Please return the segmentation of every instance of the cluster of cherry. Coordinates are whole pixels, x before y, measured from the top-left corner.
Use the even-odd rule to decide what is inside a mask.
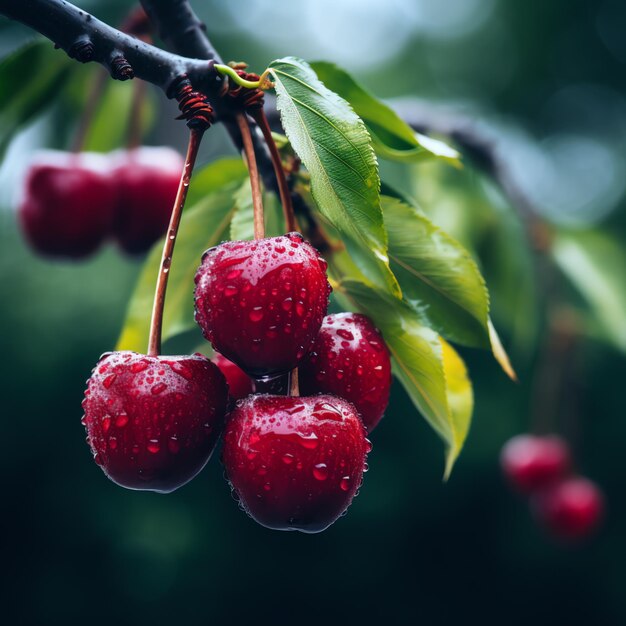
[[[83,420],[95,460],[113,481],[128,488],[170,492],[192,479],[206,464],[223,432],[222,461],[234,495],[244,510],[264,527],[315,533],[326,528],[347,510],[361,483],[371,445],[366,437],[381,419],[389,399],[391,372],[389,352],[380,334],[366,316],[349,313],[326,315],[331,289],[326,276],[327,265],[316,250],[296,232],[282,236],[248,241],[230,241],[205,251],[195,277],[195,306],[197,323],[218,354],[212,362],[200,354],[180,356],[143,355],[128,351],[105,354],[92,372],[85,394]],[[258,390],[282,387],[282,393],[253,393]]]
[[[519,492],[530,496],[531,511],[538,522],[555,536],[569,540],[582,539],[594,531],[600,523],[604,514],[604,498],[598,486],[587,478],[572,474],[572,463],[571,452],[566,442],[558,436],[538,436],[525,434],[517,436],[507,442],[501,453],[501,465],[506,478]]]
[[[81,258],[94,253],[107,238],[113,238],[126,253],[135,254],[144,252],[164,234],[167,228],[184,161],[179,153],[169,147],[141,147],[105,154],[82,152],[42,151],[35,157],[27,173],[22,198],[19,204],[18,213],[23,232],[33,248],[44,256],[74,258]]]

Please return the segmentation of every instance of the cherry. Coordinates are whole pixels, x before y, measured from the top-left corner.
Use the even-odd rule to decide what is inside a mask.
[[[229,395],[235,400],[242,399],[254,392],[254,384],[252,379],[240,368],[237,365],[220,354],[216,353],[211,360],[220,370],[224,375],[228,384],[229,390]]]
[[[292,369],[307,355],[318,332],[327,309],[330,287],[326,275],[326,263],[312,246],[295,232],[284,236],[248,241],[229,241],[206,251],[195,277],[196,284],[195,295],[196,319],[207,339],[215,349],[255,378],[277,375]]]
[[[203,468],[211,455],[221,432],[227,404],[227,384],[219,369],[202,355],[186,356],[148,356],[128,351],[110,353],[102,357],[89,379],[83,403],[85,414],[83,420],[95,460],[112,481],[126,488],[168,493],[187,483]]]
[[[525,494],[544,487],[567,474],[571,467],[571,456],[567,443],[557,436],[518,435],[507,442],[501,451],[501,466],[506,477],[514,487]]]
[[[37,154],[31,164],[26,176],[22,200],[18,208],[18,216],[24,233],[32,248],[44,255],[54,257],[81,258],[93,253],[108,235],[114,219],[117,196],[117,191],[105,156],[93,153],[83,153],[77,154],[58,151],[44,151]]]
[[[184,161],[179,153],[168,147],[143,147],[123,152],[116,155],[116,164],[114,171],[119,187],[120,194],[117,217],[113,234],[122,249],[131,254],[142,253],[149,249],[167,230],[171,213],[183,167]]]
[[[329,395],[298,397],[254,395],[238,403],[230,417],[225,430],[222,459],[229,482],[241,504],[251,517],[264,526],[278,530],[296,530],[308,533],[320,532],[332,524],[349,506],[361,483],[367,454],[372,447],[365,437],[365,429],[354,407],[345,400]]]
[[[536,493],[531,500],[531,508],[537,520],[556,536],[566,539],[579,539],[588,535],[597,528],[604,515],[604,497],[597,485],[588,479],[581,477],[570,477],[550,486]]]
[[[381,419],[388,404],[391,384],[391,366],[389,353],[380,333],[367,316],[351,313],[326,315],[309,357],[302,364],[299,369],[300,388],[303,394],[328,393],[344,398],[352,403],[357,408],[368,431],[372,431]]]

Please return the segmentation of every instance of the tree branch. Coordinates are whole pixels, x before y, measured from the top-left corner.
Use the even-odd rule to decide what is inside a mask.
[[[156,85],[166,92],[182,76],[186,74],[194,84],[205,82],[209,74],[206,62],[196,59],[185,58],[149,45],[102,22],[83,10],[63,0],[0,0],[0,12],[10,18],[19,21],[44,35],[71,57],[81,62],[95,61],[106,67],[114,78],[121,80],[137,77]]]
[[[197,16],[187,0],[141,0],[142,5],[164,41],[176,52],[187,57],[211,60],[217,63],[224,63],[207,36],[205,26]],[[259,170],[266,188],[277,193],[278,187],[269,150],[257,125],[253,120],[248,119]],[[217,119],[223,122],[232,140],[239,151],[243,151],[243,143],[234,112],[228,108],[228,103],[219,97],[222,82],[216,81],[213,85],[213,93],[207,93],[214,105]]]

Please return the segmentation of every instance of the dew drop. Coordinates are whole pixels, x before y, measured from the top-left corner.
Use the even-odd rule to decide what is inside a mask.
[[[261,321],[264,315],[263,312],[262,307],[258,306],[252,309],[249,314],[249,319],[253,322],[257,322]]]
[[[160,445],[157,439],[150,439],[147,446],[147,450],[151,453],[154,454],[158,453],[160,450]]]
[[[346,491],[348,491],[350,487],[350,477],[348,476],[343,476],[340,482],[340,486],[341,490]]]
[[[313,471],[313,475],[317,480],[322,481],[326,480],[328,477],[328,469],[326,463],[319,463],[314,466]]]
[[[373,447],[372,442],[368,439],[366,437],[365,441],[366,453],[368,453],[372,451]]]
[[[117,439],[114,437],[110,437],[109,440],[109,448],[112,450],[116,450],[117,448]]]
[[[175,454],[179,452],[180,448],[180,444],[176,436],[172,436],[168,441],[168,450],[173,454]]]
[[[114,373],[107,376],[107,377],[103,379],[102,383],[105,388],[108,389],[112,386],[116,379],[118,375]]]
[[[129,420],[128,415],[125,413],[120,413],[116,418],[115,422],[115,426],[119,428],[122,428],[126,426]]]
[[[104,433],[108,432],[111,425],[111,419],[109,416],[105,416],[102,420],[102,429]]]
[[[151,392],[153,395],[157,395],[163,392],[167,387],[168,386],[164,383],[158,383],[151,388]]]
[[[224,295],[227,297],[231,297],[237,294],[238,290],[236,286],[230,285],[229,285],[225,287],[224,291]]]
[[[142,360],[131,364],[130,367],[130,371],[133,373],[139,373],[143,371],[148,368],[148,364],[147,362]]]
[[[294,459],[294,455],[287,453],[286,453],[282,456],[282,460],[286,465],[290,465],[293,463]]]

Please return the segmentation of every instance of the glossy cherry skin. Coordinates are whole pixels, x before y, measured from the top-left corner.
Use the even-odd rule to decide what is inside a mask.
[[[210,360],[218,367],[225,377],[228,384],[230,398],[236,400],[242,399],[254,392],[254,382],[245,372],[234,363],[220,354],[215,354]]]
[[[503,472],[510,483],[518,490],[523,493],[528,493],[547,486],[566,475],[571,470],[571,455],[567,443],[558,436],[536,436],[527,434],[514,437],[506,443],[502,450],[500,459]]]
[[[603,494],[596,484],[584,477],[570,477],[554,484],[536,493],[531,499],[531,508],[537,520],[553,534],[557,537],[570,540],[581,539],[591,534],[599,525],[603,518],[605,507]]]
[[[108,160],[102,155],[91,153],[76,154],[57,151],[42,151],[35,156],[26,175],[22,198],[18,208],[18,216],[23,231],[32,248],[43,255],[52,257],[83,258],[95,252],[109,234],[114,220],[117,200],[117,191],[114,179],[111,175]]]
[[[299,367],[300,390],[304,395],[327,393],[347,399],[357,408],[368,431],[372,431],[381,419],[388,404],[391,384],[391,366],[389,352],[380,333],[368,317],[360,314],[348,313],[326,315],[309,357]]]
[[[308,353],[318,332],[327,309],[330,287],[326,275],[326,264],[314,248],[296,232],[283,236],[251,241],[236,241],[226,242],[205,252],[195,278],[196,283],[195,294],[196,320],[215,350],[234,362],[251,376],[257,378],[276,375],[293,369]]]
[[[149,249],[167,230],[184,164],[182,156],[173,149],[166,147],[143,147],[118,153],[115,158],[116,164],[114,172],[119,188],[119,202],[113,235],[122,249],[131,254],[142,253]]]
[[[223,427],[227,403],[227,384],[220,370],[204,356],[149,356],[127,351],[105,354],[92,372],[85,392],[83,421],[95,460],[112,481],[126,488],[168,493],[187,483],[204,467],[212,453]]]
[[[254,395],[238,403],[228,419],[225,431],[222,458],[227,477],[236,496],[249,515],[263,526],[278,530],[296,530],[308,533],[320,532],[328,527],[346,511],[362,481],[367,455],[371,447],[365,436],[366,431],[354,407],[345,400],[332,396],[299,397]]]

